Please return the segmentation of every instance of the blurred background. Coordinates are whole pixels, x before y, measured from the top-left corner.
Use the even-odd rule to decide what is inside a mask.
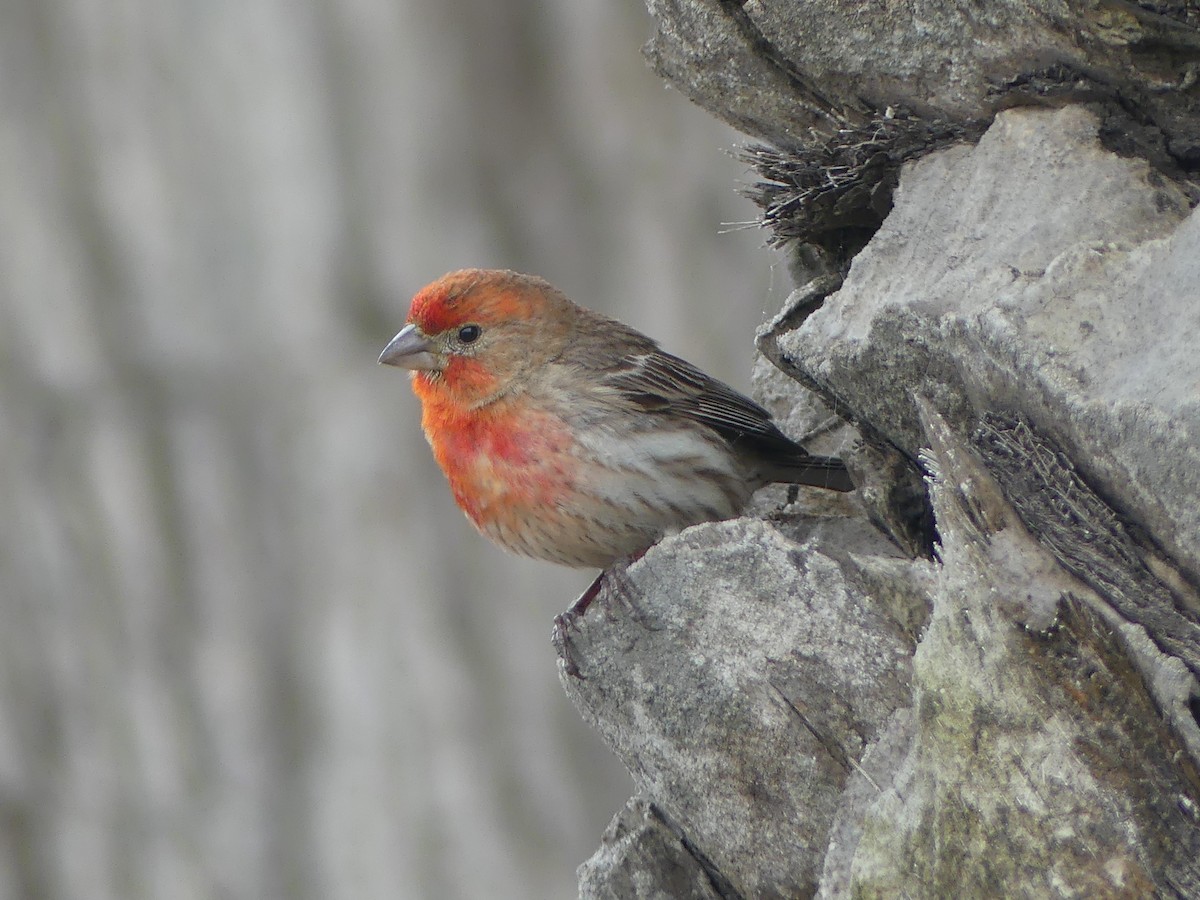
[[[558,683],[549,625],[594,575],[510,557],[478,538],[455,507],[419,431],[419,410],[403,374],[374,363],[419,287],[453,267],[500,266],[541,273],[578,301],[625,319],[734,385],[748,390],[754,327],[783,301],[787,278],[755,229],[737,229],[755,210],[735,192],[745,170],[726,153],[740,138],[661,83],[639,55],[652,26],[640,1],[419,0],[5,0],[0,18],[0,898],[545,898],[575,896],[575,872],[632,789],[627,775],[566,702]]]

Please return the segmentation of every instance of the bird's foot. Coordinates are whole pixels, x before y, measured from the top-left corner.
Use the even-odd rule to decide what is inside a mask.
[[[564,664],[564,670],[567,675],[574,678],[583,679],[572,652],[569,631],[600,593],[605,573],[601,571],[575,602],[564,612],[555,616],[552,634],[552,642]]]
[[[584,679],[572,653],[570,632],[597,598],[606,609],[611,609],[611,600],[622,602],[638,622],[648,628],[652,627],[633,599],[635,593],[632,582],[627,575],[627,567],[642,557],[647,551],[643,550],[622,559],[597,575],[588,587],[565,612],[555,616],[552,634],[552,642],[564,664],[564,671],[569,677]]]

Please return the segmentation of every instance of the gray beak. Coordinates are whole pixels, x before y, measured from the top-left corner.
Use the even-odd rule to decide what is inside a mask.
[[[378,359],[379,363],[415,370],[435,370],[439,368],[438,360],[435,354],[430,351],[433,343],[413,324],[408,324],[389,342]]]

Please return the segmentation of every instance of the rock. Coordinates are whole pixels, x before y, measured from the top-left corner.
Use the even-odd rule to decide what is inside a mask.
[[[887,216],[900,165],[959,142],[977,140],[999,111],[1018,106],[1058,106],[1086,101],[1099,117],[1101,143],[1123,155],[1141,157],[1181,185],[1194,202],[1200,197],[1200,14],[1193,4],[1063,3],[1046,0],[997,0],[985,4],[938,0],[909,4],[875,4],[837,0],[779,3],[708,0],[646,0],[657,29],[645,52],[657,71],[703,108],[767,144],[742,147],[741,154],[759,177],[745,191],[760,206],[771,244],[799,243],[801,253],[815,253],[842,271]]]
[[[719,0],[646,0],[657,29],[645,51],[655,69],[696,102],[744,132],[781,147],[817,147],[839,130],[882,119],[889,108],[909,110],[923,122],[986,123],[999,111],[1018,102],[1111,101],[1112,140],[1153,153],[1163,165],[1193,170],[1200,161],[1200,94],[1193,89],[1200,57],[1199,17],[1194,9],[1158,4],[1159,12],[1130,3],[1059,3],[1046,0],[994,0],[988,3],[928,2],[906,5],[817,0],[802,3],[726,2]]]
[[[863,420],[911,456],[923,443],[913,397],[926,395],[941,414],[966,429],[983,410],[1016,410],[1063,448],[1097,492],[1159,542],[1195,582],[1200,580],[1200,361],[1193,336],[1200,333],[1200,217],[1190,214],[1185,196],[1141,161],[1119,158],[1099,146],[1096,117],[1077,107],[1054,112],[1017,110],[1002,114],[977,147],[957,147],[912,164],[904,174],[892,214],[855,262],[843,286],[797,329],[769,339],[775,353],[856,420]]]
[[[1110,896],[1193,895],[1200,886],[1200,830],[1188,815],[1195,765],[1180,764],[1179,743],[1160,720],[1152,698],[1121,640],[1105,622],[1103,601],[1064,573],[1022,524],[982,462],[926,404],[922,404],[935,475],[932,493],[943,549],[932,596],[933,614],[914,655],[912,726],[884,736],[875,752],[905,756],[874,795],[845,798],[838,821],[854,823],[854,847],[831,848],[822,880],[823,897],[966,896]]]
[[[720,896],[705,865],[645,798],[635,797],[616,815],[603,836],[601,847],[593,858],[580,867],[580,896],[599,900],[623,900],[634,897],[650,900],[718,900]]]
[[[850,519],[832,519],[818,524],[799,542],[764,521],[743,519],[694,527],[656,547],[626,571],[608,573],[606,589],[571,632],[571,654],[583,678],[562,677],[569,696],[631,771],[638,790],[669,818],[740,896],[804,896],[815,890],[833,817],[846,779],[893,712],[908,702],[913,620],[923,620],[928,566],[899,558],[891,546]]]

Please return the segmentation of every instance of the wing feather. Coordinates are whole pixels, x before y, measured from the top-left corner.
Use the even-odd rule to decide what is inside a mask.
[[[782,433],[762,406],[682,359],[661,350],[653,340],[627,326],[589,313],[605,327],[585,328],[561,362],[586,376],[593,386],[597,406],[648,413],[641,427],[661,427],[664,419],[691,421],[709,428],[728,444],[736,456],[755,469],[763,482],[778,481],[815,485],[841,491],[854,490],[842,460],[810,455],[807,450]],[[594,415],[596,408],[578,410],[582,416]]]
[[[660,350],[624,356],[617,367],[610,368],[600,379],[604,386],[615,390],[641,408],[675,415],[708,426],[732,442],[754,437],[779,444],[779,449],[796,449],[796,445],[784,436],[772,422],[769,413],[758,404],[683,360]]]

